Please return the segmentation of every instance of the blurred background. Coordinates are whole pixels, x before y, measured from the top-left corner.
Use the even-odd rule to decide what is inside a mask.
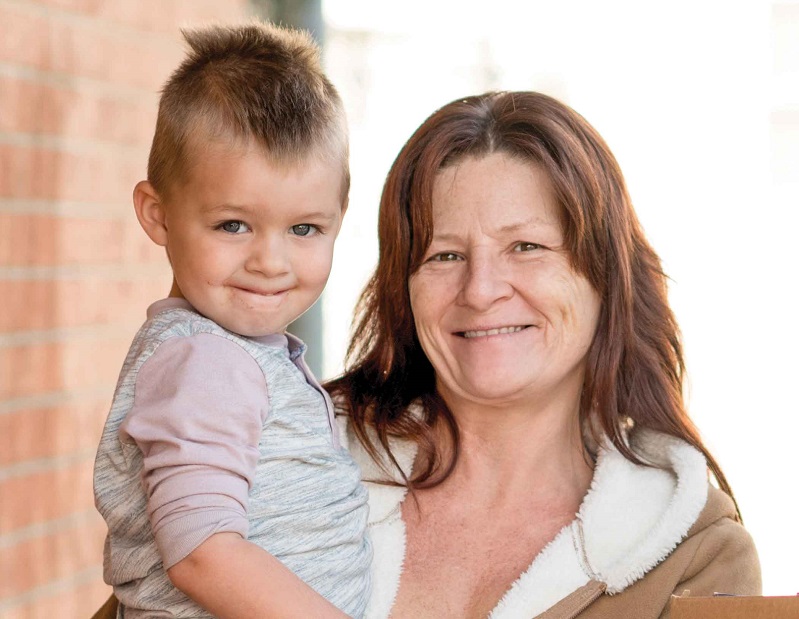
[[[0,0],[0,616],[7,618],[89,617],[109,593],[100,573],[104,525],[93,507],[91,472],[96,446],[123,357],[149,303],[167,294],[171,279],[164,255],[140,231],[129,200],[134,183],[144,177],[160,86],[183,55],[178,28],[213,21],[231,22],[257,15],[311,29],[323,45],[326,68],[344,98],[352,134],[352,193],[327,294],[295,327],[310,346],[311,362],[319,375],[328,379],[341,371],[353,306],[376,261],[376,210],[383,179],[403,143],[432,110],[455,98],[492,89],[534,89],[559,97],[586,117],[605,138],[621,164],[640,217],[671,278],[671,299],[683,329],[690,381],[689,409],[728,475],[762,558],[765,594],[797,594],[797,472],[799,349],[799,260],[795,238],[799,220],[799,0],[546,1],[406,0],[402,3],[349,0]]]

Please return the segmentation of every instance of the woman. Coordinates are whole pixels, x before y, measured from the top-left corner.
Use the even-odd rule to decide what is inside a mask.
[[[435,112],[407,142],[388,175],[381,203],[379,264],[358,305],[359,324],[350,349],[352,364],[344,376],[328,385],[336,400],[347,443],[368,481],[374,562],[369,618],[442,618],[643,619],[666,617],[671,594],[760,593],[760,570],[752,540],[741,525],[728,483],[686,414],[682,396],[683,358],[677,325],[667,302],[665,276],[635,217],[618,165],[602,139],[581,116],[557,101],[535,92],[491,93],[456,101]],[[709,468],[722,490],[708,484]]]
[[[370,482],[371,530],[375,552],[370,617],[666,618],[671,594],[760,593],[759,565],[752,541],[741,525],[728,483],[686,413],[682,395],[683,361],[678,329],[668,304],[665,276],[636,219],[618,165],[602,139],[582,117],[554,99],[534,92],[492,93],[455,101],[432,115],[407,142],[388,175],[380,205],[380,264],[361,298],[349,372],[329,386],[347,420],[350,447]],[[721,489],[708,485],[708,467]]]

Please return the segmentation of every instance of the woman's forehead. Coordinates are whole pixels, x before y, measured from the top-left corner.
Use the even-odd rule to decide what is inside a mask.
[[[468,157],[453,165],[442,169],[435,178],[432,196],[432,219],[435,237],[476,224],[495,233],[510,233],[527,228],[541,226],[560,226],[560,211],[547,173],[537,164],[501,153],[496,153],[480,157]]]

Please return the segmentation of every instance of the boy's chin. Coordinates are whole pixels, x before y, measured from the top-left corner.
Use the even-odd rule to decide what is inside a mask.
[[[262,337],[277,334],[281,334],[285,333],[287,326],[269,326],[243,325],[232,323],[229,326],[221,322],[217,323],[227,330],[245,337]]]

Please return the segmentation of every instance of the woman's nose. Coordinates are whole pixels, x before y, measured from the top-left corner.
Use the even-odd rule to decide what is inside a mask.
[[[284,274],[290,270],[289,267],[290,262],[287,252],[286,244],[282,239],[274,238],[253,239],[245,265],[246,270],[256,273],[259,273],[269,277],[274,277]]]
[[[473,256],[467,262],[460,294],[461,302],[479,311],[489,310],[496,302],[509,298],[513,293],[513,287],[510,281],[507,266],[500,257],[488,256]]]

